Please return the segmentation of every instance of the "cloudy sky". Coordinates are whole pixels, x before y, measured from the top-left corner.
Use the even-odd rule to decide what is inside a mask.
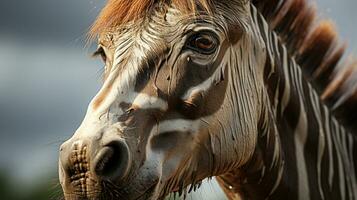
[[[88,28],[104,4],[105,0],[33,0],[29,1],[19,0],[0,0],[0,7],[0,144],[0,171],[9,172],[13,177],[26,183],[57,168],[57,149],[61,142],[71,136],[82,120],[88,103],[100,86],[101,69],[102,65],[98,60],[90,58],[90,48],[85,48],[84,37]],[[349,43],[349,51],[357,54],[357,22],[357,0],[315,0],[320,10],[320,18],[330,17],[337,25],[344,42]]]

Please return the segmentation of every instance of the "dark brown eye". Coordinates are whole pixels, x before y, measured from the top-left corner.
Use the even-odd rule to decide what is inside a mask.
[[[106,63],[107,57],[105,52],[103,48],[104,47],[100,47],[93,53],[93,57],[95,57],[100,56],[104,63]]]
[[[186,46],[190,49],[198,52],[202,54],[210,54],[214,53],[217,47],[217,42],[218,44],[216,37],[209,33],[199,33],[194,35],[189,39],[189,40],[188,44]]]

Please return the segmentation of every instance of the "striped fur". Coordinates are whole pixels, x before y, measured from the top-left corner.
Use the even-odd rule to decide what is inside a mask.
[[[295,199],[357,199],[357,144],[354,113],[356,104],[354,87],[355,73],[353,64],[341,73],[337,67],[345,48],[337,44],[336,34],[329,22],[316,23],[314,19],[315,11],[305,0],[221,0],[146,1],[110,0],[93,27],[91,36],[99,34],[99,42],[106,57],[105,83],[89,106],[85,119],[73,137],[62,146],[60,163],[61,181],[67,199],[163,199],[169,192],[177,192],[181,195],[196,188],[204,178],[216,176],[229,199],[272,199],[276,200]],[[119,138],[127,143],[132,160],[123,176],[113,181],[102,177],[93,170],[93,164],[80,170],[76,169],[84,163],[91,163],[100,146],[97,141],[106,142],[112,138]],[[203,54],[186,46],[197,33],[209,34],[217,39],[218,48],[211,54]],[[76,151],[85,149],[86,155],[76,155]],[[103,169],[107,163],[103,161],[98,168]],[[69,152],[69,159],[76,162],[69,162],[64,152]],[[73,152],[67,147],[76,146]]]
[[[344,45],[339,44],[337,36],[332,23],[328,21],[324,21],[320,22],[316,20],[316,12],[313,6],[305,0],[253,0],[252,2],[262,14],[269,24],[270,28],[277,33],[281,41],[285,44],[290,55],[296,58],[297,64],[301,66],[307,78],[309,79],[320,94],[324,102],[329,106],[336,118],[352,132],[357,134],[357,119],[355,114],[357,111],[357,87],[355,86],[357,82],[357,63],[353,62],[342,62],[340,61],[344,51]]]
[[[244,168],[243,173],[239,169],[239,176],[234,172],[223,176],[219,179],[231,199],[235,199],[236,192],[241,194],[240,198],[247,199],[357,199],[357,183],[356,154],[357,144],[355,136],[342,127],[325,104],[321,102],[319,95],[303,75],[298,62],[292,57],[280,36],[271,30],[269,26],[265,25],[265,19],[252,5],[252,14],[255,26],[253,29],[260,33],[268,50],[268,55],[264,71],[264,77],[269,99],[266,103],[271,105],[273,114],[265,114],[269,117],[264,118],[262,124],[271,124],[275,122],[270,119],[276,119],[276,127],[267,128],[262,126],[257,148],[254,157],[263,158],[263,161],[254,159]],[[279,156],[273,155],[271,151],[277,142],[281,149]],[[269,167],[272,163],[276,163],[274,167]],[[276,132],[279,132],[278,139],[273,139],[277,137]],[[279,185],[274,187],[277,180]]]

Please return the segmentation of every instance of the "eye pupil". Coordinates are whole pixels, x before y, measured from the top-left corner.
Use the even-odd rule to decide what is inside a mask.
[[[213,45],[213,41],[208,38],[204,37],[201,37],[197,38],[195,42],[197,47],[204,49],[210,49]]]
[[[202,54],[211,54],[215,51],[217,42],[214,36],[211,35],[206,33],[199,33],[201,34],[194,35],[190,41],[187,46],[189,49],[194,50]]]

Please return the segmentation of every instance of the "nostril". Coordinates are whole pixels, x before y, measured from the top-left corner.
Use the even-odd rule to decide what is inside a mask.
[[[94,160],[93,164],[94,164],[93,168],[96,175],[102,178],[112,180],[116,180],[121,178],[125,175],[128,168],[129,162],[129,153],[127,145],[123,142],[119,141],[114,141],[104,147],[99,151]]]
[[[119,156],[121,155],[115,155],[120,153],[119,152],[115,152],[115,149],[111,147],[104,147],[99,153],[97,157],[98,157],[97,163],[95,167],[95,171],[97,175],[102,176],[106,176],[110,174],[111,174],[111,172],[115,170],[115,166],[119,165],[120,158]]]

